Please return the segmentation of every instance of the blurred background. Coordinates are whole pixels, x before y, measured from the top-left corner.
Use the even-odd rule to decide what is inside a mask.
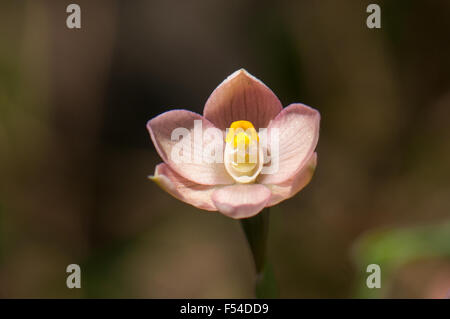
[[[83,298],[252,298],[253,264],[240,224],[217,213],[204,212],[178,201],[147,180],[159,160],[145,127],[147,120],[169,109],[184,108],[201,113],[208,95],[225,77],[242,67],[269,85],[285,106],[298,101],[320,110],[322,116],[318,166],[312,182],[298,195],[272,209],[269,242],[269,253],[283,298],[447,298],[450,287],[450,1],[265,1],[258,0],[199,1],[86,1],[1,0],[0,5],[0,297]],[[365,285],[367,264],[381,264],[382,289],[368,289]],[[74,263],[82,266],[81,289],[66,288],[66,265]],[[372,2],[380,4],[382,29],[366,28],[366,6]],[[73,1],[81,6],[81,29],[66,28],[66,7]]]

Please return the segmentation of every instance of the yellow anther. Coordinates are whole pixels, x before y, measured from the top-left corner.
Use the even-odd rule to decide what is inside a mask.
[[[240,132],[236,134],[234,138],[234,147],[244,148],[249,146],[250,142],[250,137],[244,132]]]
[[[231,146],[234,153],[232,163],[232,165],[236,170],[245,172],[252,170],[256,166],[259,137],[252,123],[248,121],[236,121],[231,124],[226,137],[226,143]]]
[[[259,137],[253,124],[248,121],[236,121],[231,124],[226,136],[226,144],[224,158],[225,167],[228,173],[239,183],[252,183],[261,170],[263,165],[263,155],[259,143]]]
[[[254,127],[252,123],[250,121],[240,120],[241,121],[236,121],[231,124],[230,129],[233,129],[242,128],[243,130],[247,130],[249,128],[253,128],[254,130]]]
[[[258,135],[252,123],[248,121],[240,120],[242,121],[236,121],[232,123],[229,129],[228,133],[226,137],[226,143],[233,142],[234,147],[236,147],[241,143],[245,143],[245,147],[249,145],[251,141],[259,141]]]

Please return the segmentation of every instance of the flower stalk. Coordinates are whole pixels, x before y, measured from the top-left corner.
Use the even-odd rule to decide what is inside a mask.
[[[277,289],[272,267],[267,259],[267,245],[269,226],[269,217],[270,215],[269,208],[264,208],[261,213],[253,217],[240,220],[249,245],[254,262],[256,272],[255,289],[256,298],[277,298]]]

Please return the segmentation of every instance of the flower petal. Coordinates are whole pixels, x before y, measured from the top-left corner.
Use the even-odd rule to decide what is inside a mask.
[[[205,130],[210,128],[214,128],[214,125],[200,115],[186,110],[172,110],[164,113],[150,120],[146,125],[157,151],[165,163],[166,163],[177,173],[183,177],[192,181],[198,184],[210,185],[223,184],[232,184],[234,181],[228,174],[225,169],[224,164],[216,161],[209,163],[205,162],[200,156],[199,162],[194,159],[196,151],[202,151],[206,147],[205,143],[210,142],[206,137]],[[190,159],[186,160],[176,160],[172,152],[175,146],[179,147],[184,141],[186,148],[189,152]],[[172,138],[172,134],[175,129],[185,129],[189,134],[189,138],[180,138],[180,141]],[[201,125],[202,143],[199,143],[194,130],[194,120],[201,121]],[[222,133],[217,129],[221,135]]]
[[[236,184],[235,185],[227,186],[221,188],[217,188],[212,195],[212,199],[215,205],[220,212],[232,218],[238,219],[243,218],[247,218],[255,215],[263,209],[270,198],[271,194],[270,190],[262,184]]]
[[[197,184],[180,176],[165,163],[161,163],[156,166],[154,176],[150,176],[149,178],[154,181],[163,189],[176,198],[182,201],[201,209],[211,211],[216,211],[217,209],[212,201],[211,196],[215,189],[215,186],[210,186]]]
[[[279,184],[293,177],[298,171],[302,169],[309,159],[314,151],[318,141],[319,133],[320,115],[318,111],[302,104],[290,104],[269,124],[267,141],[268,141],[272,158],[272,165],[275,167],[273,172],[264,174],[264,169],[256,182],[263,184]],[[275,136],[276,128],[278,132],[278,156],[274,145],[272,139]],[[278,165],[273,164],[277,157],[278,159]]]
[[[279,203],[284,200],[292,197],[305,187],[311,180],[314,173],[317,162],[317,153],[313,153],[313,154],[307,163],[295,176],[280,184],[276,184],[266,185],[272,192],[271,198],[267,205],[268,206],[273,206]]]
[[[213,92],[207,101],[204,108],[204,117],[210,121],[217,127],[224,130],[230,127],[232,122],[242,120],[251,121],[257,130],[260,128],[267,128],[269,123],[282,109],[282,105],[276,96],[267,86],[243,69],[235,72],[220,84]]]

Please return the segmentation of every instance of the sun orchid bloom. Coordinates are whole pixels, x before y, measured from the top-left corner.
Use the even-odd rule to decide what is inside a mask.
[[[267,86],[243,69],[233,73],[214,90],[205,104],[203,116],[186,110],[174,110],[166,112],[148,121],[147,128],[157,151],[164,162],[156,166],[154,175],[149,177],[170,194],[179,199],[198,208],[209,211],[218,211],[234,219],[253,217],[266,207],[272,206],[295,195],[309,183],[313,175],[317,161],[316,147],[319,135],[320,115],[318,111],[302,104],[295,103],[283,108],[278,98]],[[219,132],[220,143],[214,143],[216,160],[193,160],[190,156],[184,161],[176,160],[173,155],[176,147],[180,148],[180,140],[174,139],[174,130],[181,128],[190,134],[183,137],[183,151],[192,150],[194,154],[211,142],[211,132]],[[265,169],[276,162],[275,170]],[[198,129],[204,135],[199,138]]]

